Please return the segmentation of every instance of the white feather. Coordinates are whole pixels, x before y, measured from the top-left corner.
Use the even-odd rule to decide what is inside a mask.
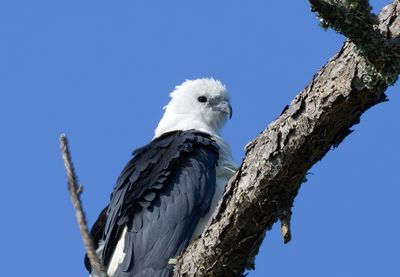
[[[115,249],[112,257],[109,264],[107,271],[108,276],[113,276],[113,275],[117,269],[118,265],[122,263],[124,259],[125,255],[124,251],[125,240],[125,236],[127,231],[127,227],[125,227]]]
[[[176,87],[174,91],[170,94],[171,100],[165,108],[164,106],[165,112],[155,131],[155,138],[169,131],[196,129],[215,135],[219,135],[220,131],[227,119],[227,114],[220,112],[206,104],[199,103],[198,98],[200,96],[205,96],[209,99],[216,99],[220,101],[224,101],[229,102],[229,97],[225,86],[219,81],[212,78],[203,78],[205,79],[188,80]]]

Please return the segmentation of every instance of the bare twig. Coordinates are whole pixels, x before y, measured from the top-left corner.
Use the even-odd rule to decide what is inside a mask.
[[[68,141],[66,135],[62,134],[60,137],[60,145],[66,171],[68,179],[68,189],[70,193],[71,200],[73,204],[75,211],[75,215],[79,226],[83,241],[85,249],[87,253],[88,258],[93,269],[97,276],[103,277],[107,276],[106,272],[104,268],[96,254],[95,247],[88,230],[85,214],[83,210],[80,195],[83,190],[83,187],[77,185],[77,177],[75,173],[68,145]]]

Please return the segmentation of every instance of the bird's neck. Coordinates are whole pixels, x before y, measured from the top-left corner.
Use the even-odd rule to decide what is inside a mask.
[[[163,134],[167,132],[181,130],[188,130],[193,129],[205,132],[210,134],[214,136],[220,136],[220,130],[214,127],[207,124],[203,121],[189,117],[185,114],[179,115],[174,114],[172,117],[166,113],[159,123],[156,129],[154,138],[158,137]]]

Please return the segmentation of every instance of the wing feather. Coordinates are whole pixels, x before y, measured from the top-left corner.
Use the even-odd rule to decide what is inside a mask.
[[[154,140],[149,144],[135,151],[134,156],[128,163],[118,179],[110,200],[106,215],[106,221],[101,221],[103,234],[104,248],[102,252],[102,259],[105,266],[109,263],[115,247],[119,240],[123,229],[127,227],[124,250],[125,257],[114,275],[115,277],[146,276],[168,276],[172,268],[168,263],[169,258],[177,256],[187,245],[194,231],[200,217],[209,209],[215,189],[215,169],[218,158],[218,146],[209,135],[198,131],[191,130],[170,132]]]

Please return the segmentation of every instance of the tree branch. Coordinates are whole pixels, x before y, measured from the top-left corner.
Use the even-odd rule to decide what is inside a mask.
[[[361,114],[371,107],[386,100],[385,92],[389,82],[370,69],[369,63],[361,56],[360,52],[352,42],[346,42],[342,48],[313,78],[310,84],[301,92],[296,97],[278,119],[270,124],[256,139],[247,145],[245,158],[238,171],[228,184],[222,201],[208,227],[199,239],[193,241],[178,260],[173,276],[237,276],[243,273],[246,268],[254,268],[254,259],[265,235],[265,231],[271,229],[276,220],[281,219],[283,226],[287,225],[294,199],[298,193],[301,183],[305,181],[308,170],[333,147],[337,147],[345,137],[352,132],[350,128],[359,122]],[[397,0],[382,11],[379,17],[379,26],[381,31],[386,33],[388,39],[397,39],[400,33],[400,5]],[[399,63],[394,63],[391,70],[398,73],[400,69]]]
[[[357,47],[361,55],[366,57],[371,66],[370,71],[373,70],[377,74],[381,75],[381,77],[389,86],[396,81],[399,74],[400,54],[400,45],[397,39],[391,39],[388,35],[386,30],[377,28],[378,21],[376,16],[371,13],[371,7],[368,0],[309,0],[312,11],[317,12],[319,16],[322,28],[331,28],[349,38]],[[398,0],[395,0],[394,5],[398,5]]]
[[[354,42],[361,41],[365,43],[369,43],[368,38],[374,31],[374,25],[377,21],[375,15],[371,13],[372,8],[371,7],[368,0],[309,0],[313,12],[318,12],[322,27],[326,28],[330,27],[343,34]]]
[[[86,218],[83,209],[80,197],[84,187],[77,185],[77,177],[73,165],[69,149],[68,142],[66,135],[62,134],[60,138],[60,146],[68,179],[68,188],[73,205],[75,210],[75,214],[80,230],[86,252],[91,265],[93,269],[97,276],[103,277],[107,276],[106,272],[104,268],[96,254],[95,247],[88,230]]]

